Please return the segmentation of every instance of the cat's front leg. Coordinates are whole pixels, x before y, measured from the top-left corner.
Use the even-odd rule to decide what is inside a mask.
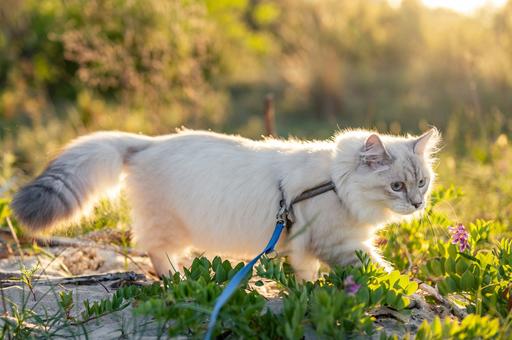
[[[288,258],[290,263],[299,282],[308,281],[315,281],[318,277],[318,272],[320,267],[320,263],[318,258],[307,249],[305,240],[300,236],[292,240],[289,246],[290,248],[290,252]]]
[[[369,255],[371,260],[384,269],[388,273],[394,270],[393,266],[387,261],[383,258],[378,249],[370,244],[372,243],[364,242],[359,245],[361,246],[354,248],[362,250]],[[337,265],[342,266],[346,266],[350,265],[356,267],[360,267],[362,264],[360,259],[356,255],[356,251],[351,251],[349,252],[342,252],[343,255],[336,258],[331,258],[325,261],[332,267]]]
[[[156,274],[160,277],[172,275],[177,272],[184,273],[184,268],[190,268],[192,262],[187,253],[180,254],[176,254],[170,253],[162,249],[158,249],[147,252],[151,261]]]
[[[376,247],[371,244],[374,242],[367,242],[369,243],[364,245],[364,249],[369,255],[373,262],[377,263],[380,267],[382,267],[385,271],[389,273],[393,271],[394,269],[391,263],[384,259],[379,251]]]
[[[299,282],[310,281],[315,281],[318,277],[318,273],[320,265],[319,260],[315,257],[305,252],[300,253],[294,253],[290,254],[289,259],[290,263]]]

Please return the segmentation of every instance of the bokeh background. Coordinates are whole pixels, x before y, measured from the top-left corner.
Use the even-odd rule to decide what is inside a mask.
[[[291,135],[303,138],[326,138],[339,128],[364,127],[392,133],[418,133],[432,125],[438,126],[445,138],[440,170],[443,181],[462,185],[471,182],[466,191],[479,193],[493,190],[496,205],[492,216],[511,211],[508,158],[508,137],[512,129],[512,1],[479,1],[444,1],[444,8],[435,7],[437,1],[327,0],[4,0],[0,2],[0,178],[1,194],[11,192],[24,180],[42,169],[64,144],[74,137],[91,131],[113,129],[152,134],[169,133],[182,126],[234,133],[258,139],[264,133],[263,106],[265,95],[273,93],[278,135],[285,137]],[[486,215],[488,204],[470,211],[480,217]]]

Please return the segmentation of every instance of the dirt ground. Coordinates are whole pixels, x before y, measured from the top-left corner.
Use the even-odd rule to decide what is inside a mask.
[[[146,283],[156,280],[148,257],[135,251],[108,245],[113,235],[95,233],[84,239],[70,240],[60,240],[62,244],[71,243],[66,246],[56,246],[36,247],[36,251],[31,254],[5,256],[0,261],[0,279],[3,283],[2,293],[9,303],[8,309],[12,313],[12,306],[24,306],[41,315],[52,315],[60,308],[57,302],[60,291],[72,292],[75,302],[71,313],[79,316],[83,308],[83,302],[88,299],[90,303],[112,296],[121,281],[125,283]],[[131,306],[120,312],[113,313],[79,326],[65,327],[56,337],[86,338],[85,333],[89,339],[135,338],[140,339],[155,339],[162,330],[151,320],[142,319],[133,315]],[[378,324],[382,326],[388,334],[403,335],[407,332],[414,332],[425,319],[432,320],[435,315],[446,313],[440,306],[433,306],[425,303],[423,296],[415,295],[409,314],[405,315],[386,308],[381,308],[372,312]],[[275,283],[265,280],[264,286],[250,285],[268,299],[268,308],[278,313],[282,308],[279,292]],[[15,283],[7,278],[18,278],[28,273],[34,279],[30,287],[22,282]],[[307,330],[306,338],[315,339],[314,330]],[[261,278],[256,277],[251,280],[252,284]]]

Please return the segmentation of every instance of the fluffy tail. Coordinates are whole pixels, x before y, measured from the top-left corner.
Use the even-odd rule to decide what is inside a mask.
[[[130,156],[152,145],[152,138],[133,134],[116,132],[99,132],[79,138],[73,142],[54,160],[47,167],[42,174],[15,194],[12,204],[13,211],[19,221],[31,231],[43,231],[52,227],[59,223],[76,217],[93,202],[96,197],[102,194],[107,190],[117,185],[124,165]]]

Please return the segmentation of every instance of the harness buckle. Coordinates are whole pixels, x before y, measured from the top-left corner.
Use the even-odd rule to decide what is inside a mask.
[[[277,223],[283,223],[286,225],[288,219],[288,215],[289,213],[285,203],[284,200],[281,200],[280,203],[280,208],[276,216]]]

